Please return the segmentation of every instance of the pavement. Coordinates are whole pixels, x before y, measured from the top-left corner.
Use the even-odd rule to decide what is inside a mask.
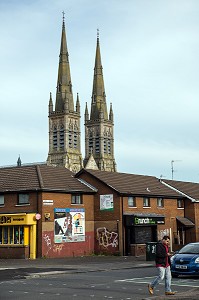
[[[125,269],[139,268],[150,267],[154,266],[154,261],[147,261],[145,256],[134,257],[136,256],[83,256],[81,257],[51,258],[39,258],[34,260],[28,259],[0,259],[0,281],[19,279],[37,278],[46,276],[63,274],[76,273],[94,272]],[[195,299],[199,299],[199,288],[193,288],[183,293],[177,293],[173,296],[158,296],[152,295],[142,299],[144,300],[169,299],[186,299],[190,300]]]

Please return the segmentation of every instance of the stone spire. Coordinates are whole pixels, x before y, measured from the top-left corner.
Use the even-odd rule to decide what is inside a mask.
[[[114,132],[113,115],[112,104],[111,106],[109,116],[107,110],[106,97],[104,85],[103,70],[102,66],[100,49],[99,36],[99,30],[97,33],[97,41],[95,61],[94,72],[93,85],[91,105],[90,120],[89,117],[87,102],[84,116],[85,126],[85,152],[84,167],[89,168],[91,164],[90,162],[95,162],[99,170],[109,171],[116,172],[116,164],[114,156]]]
[[[47,164],[57,166],[64,166],[70,170],[76,173],[81,169],[83,165],[81,151],[81,146],[80,105],[79,97],[77,94],[76,106],[74,111],[74,106],[71,80],[69,60],[69,56],[67,47],[65,27],[64,12],[63,17],[61,41],[59,60],[58,74],[57,85],[55,109],[53,111],[53,103],[52,96],[50,93],[49,108],[49,149],[47,161]]]
[[[92,100],[91,109],[90,120],[94,120],[99,119],[100,116],[100,112],[102,109],[104,118],[106,121],[108,118],[107,111],[106,98],[104,84],[103,73],[103,69],[101,61],[100,45],[99,38],[99,29],[97,33],[97,38],[96,55],[95,59],[94,76],[93,81]]]
[[[63,18],[62,31],[61,42],[59,60],[57,86],[55,112],[60,112],[64,110],[64,101],[65,97],[68,98],[69,104],[69,111],[73,112],[74,110],[74,106],[72,88],[71,76],[70,72],[69,57],[67,46],[66,37],[65,23],[64,16],[64,12],[63,14]]]

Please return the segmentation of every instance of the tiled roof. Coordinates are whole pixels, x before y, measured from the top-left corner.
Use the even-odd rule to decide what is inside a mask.
[[[100,180],[110,187],[111,187],[119,193],[121,194],[136,195],[154,196],[165,197],[165,196],[179,198],[180,194],[163,185],[156,177],[150,176],[130,174],[124,173],[103,171],[87,169],[83,169],[75,176],[79,177],[82,172],[88,173]]]
[[[169,180],[164,180],[166,179],[162,180],[164,182],[177,190],[194,199],[197,201],[199,201],[199,183],[185,182],[181,181]]]
[[[38,190],[38,189],[54,191],[63,191],[67,192],[74,191],[89,193],[94,191],[86,185],[82,183],[76,178],[74,178],[74,173],[63,167],[56,167],[48,166],[44,164],[38,165],[31,165],[16,167],[6,167],[0,168],[0,192],[12,191],[33,190]]]

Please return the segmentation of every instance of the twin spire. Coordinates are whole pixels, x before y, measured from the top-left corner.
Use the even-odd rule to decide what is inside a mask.
[[[74,108],[72,85],[66,35],[64,12],[63,13],[63,17],[58,71],[55,110],[53,107],[53,102],[51,93],[50,92],[49,107],[49,145],[48,164],[63,165],[73,171],[77,171],[83,167],[81,154],[80,127],[80,106],[79,95],[77,94],[76,104]],[[112,104],[110,107],[110,113],[108,114],[107,109],[105,89],[104,85],[103,70],[101,59],[99,36],[99,30],[97,30],[97,40],[95,61],[91,104],[90,119],[88,108],[86,102],[85,115],[85,151],[84,168],[90,156],[92,148],[92,154],[100,170],[107,170],[115,171],[114,149],[113,124],[113,115]]]

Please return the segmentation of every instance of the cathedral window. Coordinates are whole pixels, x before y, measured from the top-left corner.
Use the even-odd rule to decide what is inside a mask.
[[[64,147],[64,127],[62,124],[60,131],[60,148],[63,149]]]
[[[111,154],[111,140],[109,138],[107,143],[108,145],[108,154]]]
[[[78,140],[77,138],[78,136],[76,131],[74,131],[74,148],[77,148]]]
[[[99,153],[100,151],[100,146],[99,135],[97,132],[95,142],[95,153]]]
[[[69,146],[71,149],[73,145],[72,142],[72,132],[73,131],[69,130]]]
[[[53,148],[56,149],[57,147],[57,131],[56,127],[54,127],[53,132]]]
[[[93,137],[92,133],[90,133],[89,138],[89,153],[91,153],[93,148]]]

